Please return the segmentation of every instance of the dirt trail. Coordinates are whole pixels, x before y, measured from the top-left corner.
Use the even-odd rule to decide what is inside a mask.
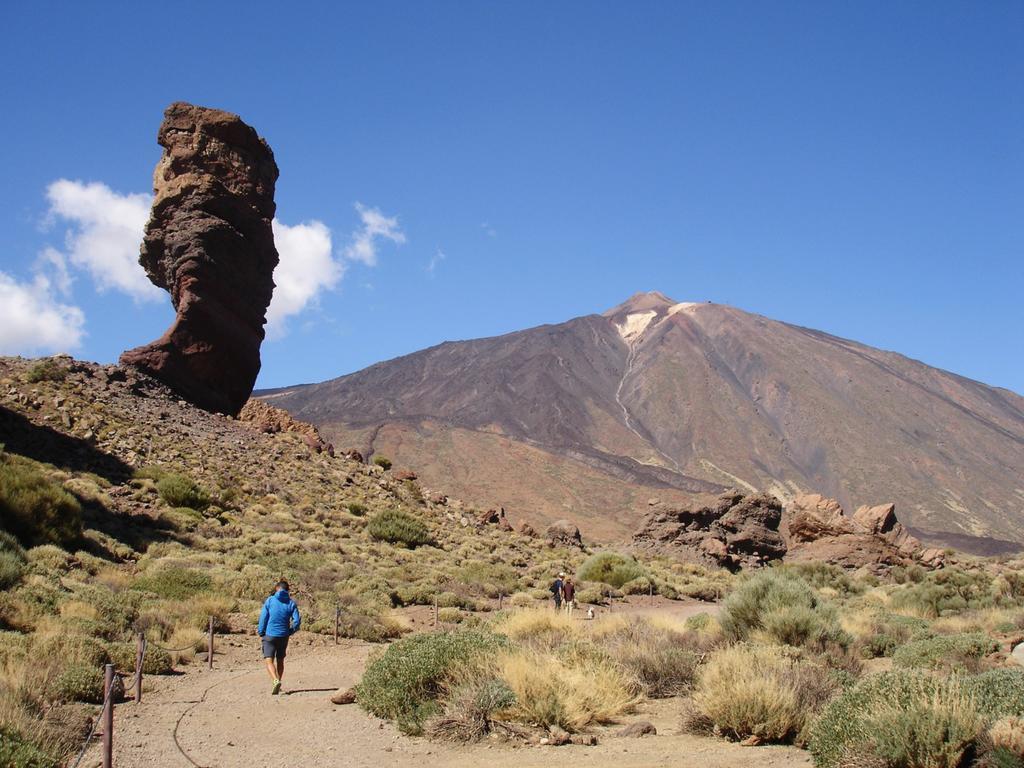
[[[115,767],[120,768],[292,768],[299,766],[360,768],[445,766],[463,768],[484,764],[497,767],[546,768],[553,760],[603,768],[639,768],[643,766],[697,766],[704,768],[806,767],[812,764],[806,753],[790,747],[745,747],[715,739],[678,735],[679,700],[652,701],[624,722],[643,719],[653,722],[659,735],[637,739],[615,737],[619,726],[598,730],[599,746],[516,746],[488,741],[473,746],[454,746],[403,736],[392,726],[367,714],[357,706],[333,706],[328,699],[333,691],[356,684],[375,646],[357,641],[345,641],[337,647],[324,638],[298,634],[290,647],[283,696],[270,696],[270,683],[260,661],[255,637],[229,636],[220,639],[213,672],[197,663],[178,676],[148,678],[142,704],[128,702],[115,707]],[[82,766],[99,766],[100,750],[94,745]],[[693,606],[680,607],[685,615],[698,612]]]

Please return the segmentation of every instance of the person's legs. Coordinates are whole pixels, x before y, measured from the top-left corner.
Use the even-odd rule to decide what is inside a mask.
[[[277,677],[278,681],[283,680],[283,676],[285,665],[284,655],[279,655],[276,661]]]
[[[275,667],[275,661],[273,657],[268,657],[264,659],[269,674],[272,680],[276,682],[278,680],[278,676]]]

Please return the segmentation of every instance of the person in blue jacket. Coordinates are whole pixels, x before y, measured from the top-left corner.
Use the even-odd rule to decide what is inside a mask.
[[[290,636],[300,629],[301,619],[297,604],[290,598],[288,581],[282,580],[276,584],[274,592],[265,601],[260,614],[257,630],[262,642],[262,651],[268,671],[273,681],[272,695],[278,695],[281,689],[285,657]]]

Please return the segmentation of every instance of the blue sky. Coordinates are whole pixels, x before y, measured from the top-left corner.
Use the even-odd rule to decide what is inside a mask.
[[[41,353],[70,346],[79,357],[113,362],[121,350],[155,339],[171,320],[170,304],[118,270],[134,258],[130,234],[144,208],[159,150],[154,138],[165,105],[180,99],[237,112],[270,142],[279,163],[278,219],[307,260],[288,317],[264,346],[260,387],[321,380],[446,340],[491,335],[604,310],[636,291],[657,289],[679,300],[716,301],[897,351],[979,380],[1024,392],[1024,4],[1017,2],[751,2],[459,2],[385,3],[4,3],[0,12],[5,105],[0,120],[0,295],[8,306],[3,352]],[[359,258],[358,243],[368,244],[372,258]],[[110,253],[122,260],[104,275]]]

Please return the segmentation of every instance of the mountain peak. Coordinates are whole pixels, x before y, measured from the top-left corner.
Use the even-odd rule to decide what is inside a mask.
[[[660,313],[677,304],[677,302],[658,291],[650,291],[646,292],[637,292],[624,302],[603,313],[605,317],[611,318],[625,314],[654,311]]]

